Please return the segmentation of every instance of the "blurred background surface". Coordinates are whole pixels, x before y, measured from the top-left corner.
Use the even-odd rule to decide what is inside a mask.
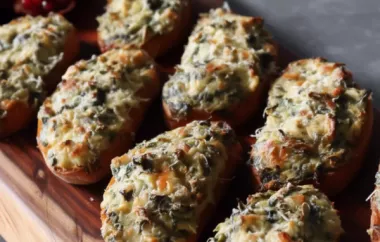
[[[380,0],[264,0],[228,0],[229,4],[233,11],[247,15],[262,16],[265,20],[269,30],[272,32],[276,40],[285,48],[292,52],[300,58],[321,56],[333,61],[346,63],[347,67],[353,72],[354,79],[360,86],[372,90],[376,107],[380,109]]]

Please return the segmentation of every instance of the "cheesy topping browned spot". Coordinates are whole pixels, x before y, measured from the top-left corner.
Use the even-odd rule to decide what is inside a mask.
[[[247,17],[233,14],[223,9],[216,9],[207,14],[203,14],[190,37],[180,64],[177,68],[176,72],[164,86],[163,95],[164,102],[168,105],[175,116],[187,116],[192,109],[196,109],[208,112],[221,111],[227,110],[240,102],[256,91],[262,82],[264,77],[273,73],[275,69],[276,50],[272,42],[272,38],[263,28],[263,20],[259,18]]]
[[[307,59],[294,62],[290,64],[281,77],[277,79],[271,89],[266,110],[267,119],[264,127],[256,133],[257,142],[252,149],[252,164],[259,173],[264,184],[273,181],[280,185],[289,181],[297,183],[307,180],[316,179],[322,173],[332,171],[346,164],[356,154],[352,154],[353,149],[357,146],[366,120],[368,102],[371,97],[370,92],[356,87],[351,78],[351,74],[346,70],[342,64],[328,62],[322,59]]]
[[[194,239],[197,232],[197,223],[207,204],[215,202],[213,195],[222,172],[227,165],[228,159],[227,148],[236,144],[237,140],[233,131],[229,126],[222,122],[194,121],[187,125],[162,134],[149,141],[142,142],[123,156],[114,159],[111,166],[114,182],[110,184],[104,194],[104,199],[101,204],[102,212],[106,217],[101,229],[104,241],[190,241],[190,237]]]
[[[54,94],[45,101],[39,112],[38,117],[43,123],[39,137],[39,141],[43,146],[49,148],[45,158],[48,164],[56,168],[71,169],[78,167],[87,170],[95,169],[99,161],[99,154],[109,147],[115,137],[121,133],[125,135],[132,135],[128,122],[131,118],[128,112],[133,108],[137,108],[143,102],[150,101],[139,97],[138,91],[155,80],[157,75],[154,62],[146,53],[140,50],[116,49],[105,53],[97,57],[93,56],[90,60],[80,61],[68,69]]]
[[[246,204],[239,203],[238,208],[233,210],[231,217],[219,224],[215,230],[216,234],[215,237],[208,240],[210,242],[243,242],[247,241],[256,242],[283,242],[298,241],[317,242],[321,241],[326,242],[337,242],[343,231],[337,211],[333,208],[332,204],[326,196],[310,185],[302,186],[294,186],[290,184],[276,192],[270,191],[263,193],[259,193],[249,196]]]
[[[2,109],[3,102],[13,100],[27,103],[34,108],[38,107],[42,102],[46,94],[43,80],[63,58],[64,46],[69,33],[74,30],[72,25],[60,15],[56,14],[51,14],[46,17],[35,17],[27,16],[16,19],[7,24],[0,26],[0,118],[7,116],[6,111]]]
[[[179,14],[186,8],[188,7],[188,0],[109,0],[104,14],[98,18],[99,26],[98,31],[100,39],[103,40],[106,46],[116,47],[120,47],[124,45],[134,44],[138,47],[142,47],[146,43],[155,37],[169,33],[173,30],[179,18]]]

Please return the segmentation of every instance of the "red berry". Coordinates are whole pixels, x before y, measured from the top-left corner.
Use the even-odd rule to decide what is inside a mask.
[[[38,15],[41,11],[41,0],[22,0],[23,8],[29,13],[33,15]]]
[[[59,10],[64,9],[69,6],[69,4],[74,0],[22,0],[22,5],[26,12],[35,15],[46,13],[47,13],[54,10]]]
[[[49,12],[53,10],[53,6],[54,7],[52,2],[48,1],[42,1],[42,7],[45,12]]]
[[[35,7],[36,8],[37,8],[41,9],[42,7],[42,2],[44,1],[40,0],[31,0],[33,4]]]
[[[22,4],[25,9],[31,9],[35,7],[35,6],[33,2],[33,0],[22,0]]]

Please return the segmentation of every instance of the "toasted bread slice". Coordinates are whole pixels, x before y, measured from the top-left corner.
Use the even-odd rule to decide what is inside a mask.
[[[226,187],[227,183],[219,180],[230,179],[233,175],[236,164],[240,161],[242,149],[232,129],[225,122],[195,121],[185,126],[162,134],[151,140],[141,143],[124,155],[113,160],[111,165],[113,177],[104,194],[101,206],[102,234],[105,241],[197,241],[199,235],[215,208]]]
[[[79,50],[79,43],[77,40],[74,27],[63,17],[57,14],[51,14],[46,17],[35,17],[27,16],[16,19],[7,24],[0,27],[0,73],[1,77],[0,86],[0,138],[9,135],[25,127],[35,116],[38,108],[45,98],[47,93],[52,91],[60,80],[62,75],[70,64],[75,60]]]
[[[124,0],[112,0],[107,3],[106,12],[98,18],[99,23],[98,34],[98,40],[101,51],[106,51],[112,48],[116,48],[128,45],[133,45],[146,51],[154,58],[162,55],[178,43],[183,39],[190,21],[191,14],[189,0],[160,0],[162,1],[151,0],[147,1],[143,0],[130,1]]]
[[[96,182],[111,172],[109,166],[112,158],[125,152],[129,147],[151,101],[158,95],[160,86],[155,63],[143,50],[123,48],[112,50],[86,61],[80,61],[68,69],[57,89],[52,96],[46,99],[38,114],[38,132],[37,136],[38,146],[44,157],[47,165],[55,175],[69,183],[80,184],[88,184]]]
[[[214,238],[207,240],[213,242],[232,241],[236,242],[251,241],[274,241],[278,242],[311,241],[338,242],[340,237],[343,233],[339,216],[332,203],[325,195],[310,185],[298,186],[294,186],[289,183],[278,191],[269,191],[261,193],[257,193],[248,197],[246,204],[239,203],[238,208],[233,210],[232,216],[218,225],[215,230],[216,234]]]
[[[177,68],[176,72],[164,86],[163,93],[163,105],[166,121],[171,129],[199,119],[224,120],[234,127],[239,126],[259,110],[261,99],[269,86],[270,81],[276,71],[277,49],[271,37],[263,28],[263,20],[258,18],[242,16],[231,13],[223,9],[216,9],[202,16],[190,37],[180,64]]]
[[[267,119],[263,128],[259,129],[256,135],[256,141],[252,148],[251,161],[256,189],[277,189],[288,182],[299,184],[312,183],[328,195],[335,195],[345,188],[355,175],[362,165],[370,139],[372,130],[373,116],[371,93],[356,86],[352,79],[351,73],[344,68],[343,64],[337,63],[332,63],[320,58],[300,60],[289,64],[283,75],[276,80],[271,89],[266,110]]]

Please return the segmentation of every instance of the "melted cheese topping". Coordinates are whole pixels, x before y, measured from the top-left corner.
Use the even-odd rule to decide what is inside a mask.
[[[236,145],[236,137],[231,128],[222,122],[195,121],[183,127],[162,134],[151,140],[140,144],[123,156],[114,159],[111,166],[112,171],[115,182],[106,189],[101,207],[106,216],[106,220],[103,224],[101,230],[105,241],[188,241],[197,233],[197,223],[201,220],[200,216],[208,203],[214,203],[214,190],[228,159],[227,149],[229,145]]]
[[[38,117],[43,123],[39,138],[39,142],[48,149],[45,159],[49,165],[66,169],[71,169],[78,167],[88,170],[95,169],[99,161],[99,154],[108,148],[115,137],[121,133],[125,135],[133,135],[127,123],[131,119],[128,112],[133,108],[138,108],[141,103],[149,100],[140,98],[138,91],[153,82],[157,75],[153,61],[147,54],[140,50],[115,49],[86,61],[80,61],[68,69],[54,94],[45,101],[39,112]]]
[[[290,181],[298,183],[309,179],[318,178],[318,174],[336,169],[348,162],[352,156],[352,151],[355,147],[362,132],[364,123],[366,119],[366,109],[370,93],[355,86],[351,79],[351,74],[345,70],[341,64],[327,62],[321,59],[306,59],[291,63],[280,78],[278,78],[272,87],[269,96],[268,105],[265,112],[267,116],[266,124],[256,136],[257,141],[252,150],[252,163],[259,172],[263,183],[275,181],[281,184]]]
[[[33,17],[29,16],[21,17],[5,25],[0,26],[0,117],[6,116],[6,111],[1,109],[4,101],[15,100],[27,103],[35,108],[42,102],[45,95],[44,84],[42,79],[62,60],[65,42],[68,35],[73,30],[73,26],[61,16],[56,14],[51,14],[47,17]]]
[[[106,12],[102,16],[98,17],[99,26],[98,30],[100,38],[103,40],[106,46],[118,47],[129,44],[133,44],[139,47],[146,43],[154,37],[171,32],[174,28],[179,17],[180,12],[187,7],[188,1],[180,0],[110,0],[106,8]]]
[[[338,240],[343,231],[339,217],[336,211],[327,197],[312,186],[293,186],[290,184],[276,192],[270,191],[263,193],[259,193],[249,196],[247,200],[247,205],[239,204],[238,208],[233,210],[231,217],[217,226],[215,238],[209,239],[208,242],[237,242],[241,241],[264,242],[279,242],[302,241],[315,242],[319,241],[330,242],[334,242]]]
[[[216,111],[227,110],[237,104],[256,91],[263,77],[272,73],[275,69],[275,61],[276,51],[270,36],[263,28],[263,20],[259,18],[248,17],[236,15],[221,9],[216,9],[207,14],[202,15],[191,36],[188,44],[182,57],[181,64],[177,67],[177,71],[164,86],[163,99],[176,116],[186,116],[193,109],[199,109],[210,113]]]

